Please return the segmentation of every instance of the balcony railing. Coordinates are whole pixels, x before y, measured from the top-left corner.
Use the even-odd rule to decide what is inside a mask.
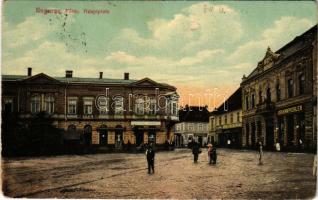
[[[269,112],[274,112],[275,108],[275,104],[271,101],[269,100],[265,100],[265,101],[256,105],[256,113],[262,114],[271,113]]]

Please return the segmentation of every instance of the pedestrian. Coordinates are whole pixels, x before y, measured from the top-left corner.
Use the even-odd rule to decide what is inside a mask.
[[[146,151],[146,155],[148,166],[148,174],[152,173],[151,172],[151,169],[153,174],[154,172],[154,162],[155,152],[152,146],[153,146],[152,143],[148,146],[148,147]]]
[[[211,158],[212,150],[212,145],[210,142],[208,145],[208,152],[209,164],[212,164],[212,156]]]
[[[263,163],[263,159],[262,161],[263,157],[263,145],[261,141],[258,142],[259,148],[259,165],[262,165]]]
[[[276,149],[276,151],[280,151],[280,144],[278,140],[277,140],[275,145]]]
[[[192,152],[194,156],[194,163],[197,163],[198,159],[199,153],[201,153],[199,143],[195,141],[196,142],[193,142]]]
[[[212,164],[216,164],[217,158],[216,146],[214,145],[212,145],[211,155],[212,163]]]

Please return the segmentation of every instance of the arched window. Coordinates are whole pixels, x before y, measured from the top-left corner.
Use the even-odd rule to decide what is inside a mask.
[[[86,125],[84,128],[84,133],[83,131],[84,135],[84,142],[86,145],[90,145],[91,144],[92,136],[92,126],[90,125]]]
[[[32,97],[31,100],[31,112],[34,113],[40,112],[40,96],[38,95],[36,95]]]
[[[45,106],[44,108],[46,112],[50,114],[54,113],[54,99],[53,95],[48,95],[46,96],[45,97],[45,102],[44,106]]]
[[[72,134],[76,134],[76,126],[72,124],[73,125],[69,125],[68,128],[68,133],[74,135]]]

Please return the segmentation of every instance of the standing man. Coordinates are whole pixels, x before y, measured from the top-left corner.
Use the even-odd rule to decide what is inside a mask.
[[[197,163],[198,159],[198,154],[199,156],[200,150],[199,143],[195,141],[193,143],[192,152],[194,156],[194,163]]]
[[[153,146],[151,142],[149,145],[149,146],[146,151],[146,155],[148,166],[148,174],[150,174],[151,173],[151,169],[152,169],[152,173],[155,173],[154,172],[154,161],[155,153],[152,146]]]
[[[263,157],[263,145],[261,140],[260,139],[258,143],[259,147],[259,165],[262,165],[263,163],[263,159],[262,161]]]

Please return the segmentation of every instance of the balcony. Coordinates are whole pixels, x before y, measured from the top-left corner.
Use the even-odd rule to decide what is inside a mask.
[[[275,105],[272,101],[266,100],[265,101],[256,105],[256,113],[261,114],[266,114],[271,113],[275,111]]]

